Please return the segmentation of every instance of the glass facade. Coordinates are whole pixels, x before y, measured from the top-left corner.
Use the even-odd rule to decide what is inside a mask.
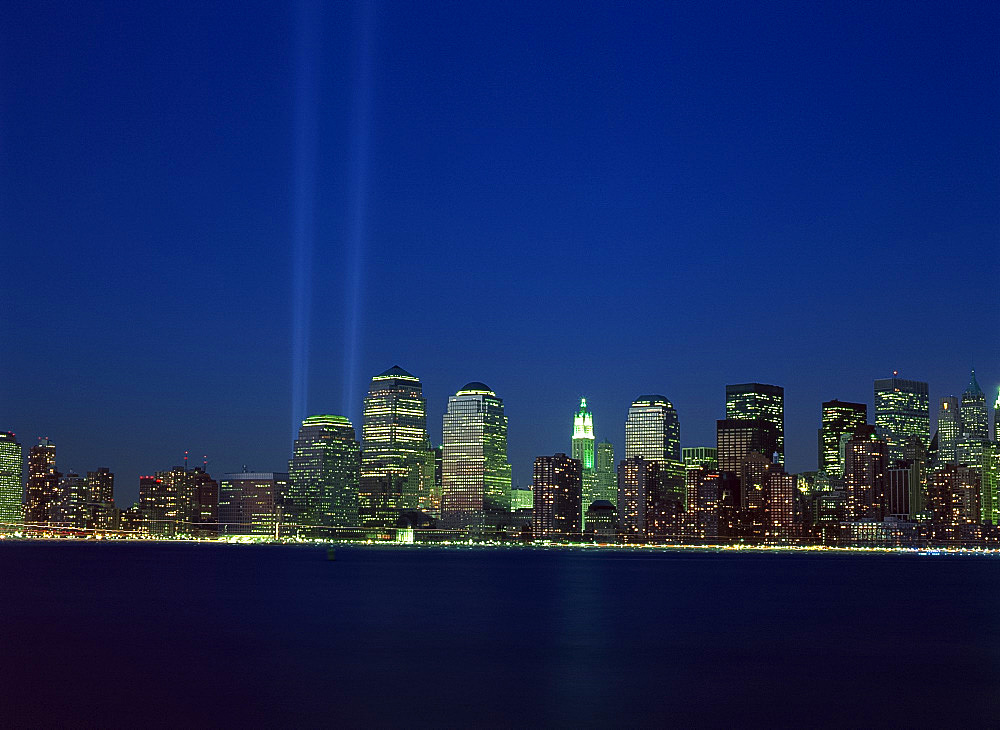
[[[498,527],[508,518],[510,510],[511,469],[507,455],[507,418],[504,413],[503,402],[487,385],[473,381],[449,398],[447,411],[443,418],[442,469],[442,522],[448,529],[467,529],[475,532]]]
[[[726,419],[752,420],[759,419],[765,421],[773,426],[777,435],[775,449],[778,455],[778,463],[784,465],[784,392],[782,387],[758,383],[726,385]],[[772,454],[764,454],[770,461]]]
[[[292,517],[304,534],[323,533],[322,527],[350,527],[358,525],[358,499],[360,468],[360,446],[356,439],[354,427],[346,417],[334,415],[316,415],[304,419],[294,446],[293,456],[289,464],[289,484],[287,500]]]
[[[875,423],[879,437],[886,441],[889,461],[893,462],[903,458],[903,448],[908,436],[917,436],[926,447],[930,445],[930,426],[928,384],[924,382],[904,379],[895,377],[874,380]]]
[[[5,432],[0,432],[0,530],[11,523],[20,523],[22,519],[22,477],[23,473],[22,448],[13,433]]]
[[[844,442],[851,437],[857,428],[867,423],[867,405],[861,403],[843,402],[836,399],[822,403],[821,424],[818,436],[818,469],[830,476],[841,477],[844,470]]]
[[[941,397],[938,414],[937,429],[938,446],[937,457],[938,463],[956,463],[957,448],[961,435],[961,420],[959,402],[955,396]]]
[[[373,377],[364,404],[359,509],[364,520],[390,526],[394,524],[400,511],[424,508],[434,512],[438,499],[435,488],[433,458],[426,427],[426,405],[420,380],[397,365]]]
[[[280,514],[281,504],[289,484],[289,475],[284,473],[239,472],[222,475],[219,488],[219,534],[234,535],[252,535],[269,536],[277,538],[281,536]]]
[[[975,371],[972,369],[968,388],[962,393],[961,404],[961,432],[963,437],[985,441],[989,439],[989,418],[985,395],[976,378]]]

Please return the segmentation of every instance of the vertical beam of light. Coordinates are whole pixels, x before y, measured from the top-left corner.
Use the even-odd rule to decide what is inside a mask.
[[[316,164],[318,137],[318,68],[320,60],[319,27],[321,4],[319,0],[299,0],[296,10],[295,45],[293,199],[292,300],[292,432],[294,440],[302,420],[307,416],[312,295],[312,265],[315,231]]]
[[[356,424],[359,423],[354,391],[358,379],[360,344],[360,330],[366,214],[367,206],[370,145],[371,134],[372,56],[374,25],[374,0],[360,0],[357,10],[356,43],[356,70],[354,82],[354,100],[351,130],[350,189],[347,237],[346,327],[343,396],[345,410]]]

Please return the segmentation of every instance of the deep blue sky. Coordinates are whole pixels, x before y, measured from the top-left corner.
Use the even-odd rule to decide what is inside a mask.
[[[209,455],[210,471],[285,470],[292,443],[294,260],[312,230],[310,285],[308,410],[359,416],[367,379],[396,362],[424,379],[431,435],[438,442],[447,396],[469,380],[484,380],[506,401],[515,478],[527,484],[533,456],[569,449],[572,413],[581,394],[593,404],[598,433],[622,447],[624,414],[635,395],[662,392],[679,410],[684,445],[712,445],[727,382],[762,381],[786,386],[788,464],[793,471],[815,468],[820,402],[830,398],[872,401],[872,379],[891,373],[930,381],[932,399],[963,390],[973,357],[984,387],[1000,384],[1000,131],[1000,7],[995,3],[397,3],[361,4],[7,3],[0,13],[0,195],[3,313],[0,334],[0,428],[14,429],[26,446],[43,434],[57,442],[61,470],[112,467],[125,505],[137,495],[137,476],[179,463],[183,450]]]

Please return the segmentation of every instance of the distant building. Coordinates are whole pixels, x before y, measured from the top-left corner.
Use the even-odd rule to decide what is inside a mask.
[[[938,445],[937,460],[939,464],[955,463],[957,456],[957,446],[962,433],[962,428],[959,401],[954,395],[940,398],[937,425],[937,431]]]
[[[0,532],[10,525],[22,522],[23,464],[22,447],[12,432],[0,432]]]
[[[903,445],[908,436],[918,436],[925,446],[930,443],[930,426],[928,384],[924,382],[899,378],[895,376],[888,378],[874,380],[875,420],[878,437],[886,441],[889,462],[893,462],[903,458]]]
[[[640,456],[635,456],[621,461],[618,467],[618,528],[620,533],[627,542],[645,542],[651,534],[655,506],[660,490],[660,462],[647,460]]]
[[[682,461],[687,469],[706,467],[710,469],[718,469],[718,451],[716,447],[686,447],[682,449]]]
[[[981,519],[984,524],[1000,525],[1000,444],[987,442],[984,446],[982,456],[982,461],[980,469],[981,479]]]
[[[434,457],[427,434],[426,423],[426,404],[419,379],[397,365],[373,377],[364,404],[363,437],[359,501],[359,509],[364,522],[382,526],[394,526],[402,511],[415,510],[421,507],[432,509],[440,498],[435,489]]]
[[[87,528],[106,529],[116,529],[118,525],[118,512],[115,507],[114,500],[114,487],[115,475],[107,468],[103,467],[87,473],[87,480],[88,502],[86,506],[86,524]]]
[[[989,440],[989,416],[986,401],[986,397],[976,378],[975,370],[971,370],[970,384],[963,393],[961,401],[961,433],[963,437],[984,441]]]
[[[358,502],[360,471],[360,446],[356,438],[354,427],[346,417],[335,415],[315,415],[304,419],[293,448],[293,456],[289,463],[289,483],[287,495],[288,518],[299,527],[300,534],[323,536],[329,534],[329,528],[357,527],[358,523]]]
[[[912,468],[903,466],[886,469],[885,490],[885,515],[903,519],[908,518],[911,512],[911,499],[910,488],[912,473]]]
[[[613,541],[616,535],[616,510],[614,504],[606,500],[597,500],[588,506],[585,516],[584,532],[586,536],[601,541]]]
[[[629,408],[625,428],[625,459],[640,457],[646,461],[658,464],[658,478],[663,489],[674,493],[684,500],[684,466],[681,460],[680,427],[677,413],[671,402],[661,395],[645,395],[636,399]]]
[[[603,497],[600,491],[596,470],[594,426],[593,415],[587,406],[586,399],[581,397],[580,406],[574,416],[571,449],[572,458],[580,461],[582,468],[582,482],[583,486],[582,509],[586,510],[590,503]]]
[[[511,488],[511,512],[516,512],[520,510],[529,510],[533,509],[533,492],[531,488],[524,488],[517,486]]]
[[[261,472],[238,472],[224,474],[219,484],[219,532],[225,535],[255,535],[277,537],[281,536],[279,521],[281,504],[289,485],[289,475],[285,473]]]
[[[567,457],[563,452],[551,456],[540,456],[535,459],[533,475],[533,495],[532,532],[534,539],[578,539],[582,532],[581,513],[582,489],[582,466],[580,461]]]
[[[784,389],[779,386],[757,383],[726,385],[726,419],[763,420],[772,426],[776,434],[775,451],[778,455],[777,463],[784,465]],[[764,455],[771,461],[772,454],[765,453]]]
[[[689,466],[685,475],[687,494],[687,511],[690,518],[692,535],[700,539],[715,539],[718,535],[718,507],[720,480],[718,470],[706,465],[701,467]]]
[[[936,469],[930,475],[928,487],[928,506],[931,514],[935,538],[948,541],[959,539],[964,535],[963,526],[980,522],[980,476],[978,470],[948,463]]]
[[[56,446],[48,439],[39,439],[39,443],[29,449],[28,464],[28,476],[24,517],[25,523],[45,524],[56,521],[58,517],[59,479],[60,475],[56,470]]]
[[[755,482],[748,481],[748,475],[757,474],[762,475],[767,465],[771,463],[771,455],[777,454],[778,434],[772,422],[762,419],[725,419],[717,421],[717,446],[718,468],[722,481],[720,485],[720,506],[743,510],[759,505],[759,500],[755,500],[755,487],[760,491],[764,487],[759,480]],[[748,459],[757,463],[756,468]]]
[[[844,466],[844,458],[843,445],[853,434],[857,428],[867,423],[867,404],[847,402],[835,400],[822,403],[821,426],[818,433],[818,469],[830,476],[839,477],[843,476]]]
[[[49,522],[71,528],[86,528],[88,520],[88,512],[89,492],[86,479],[73,471],[59,475],[57,494]]]
[[[510,509],[511,468],[507,456],[507,421],[502,400],[487,386],[480,382],[470,382],[448,399],[448,409],[443,418],[442,471],[442,520],[444,528],[466,530],[476,533],[498,531],[509,517]]]
[[[172,536],[183,535],[205,537],[217,534],[218,502],[218,484],[200,467],[189,469],[183,466],[176,466],[169,470],[157,472],[154,476],[140,476],[139,508],[144,530],[150,534],[160,536]]]
[[[854,436],[847,443],[845,459],[845,483],[847,494],[848,519],[853,522],[864,520],[874,520],[881,521],[885,515],[885,474],[887,466],[887,447],[884,441],[878,438],[873,427],[869,426],[857,430]]]
[[[610,441],[606,439],[596,445],[596,467],[597,495],[600,500],[608,501],[613,505],[617,505],[617,493],[618,483],[614,447]]]

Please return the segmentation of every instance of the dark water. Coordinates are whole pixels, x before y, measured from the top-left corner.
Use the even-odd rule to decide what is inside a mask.
[[[809,555],[710,555],[584,551],[340,548],[333,563],[320,548],[191,544],[7,543],[1,542],[0,717],[16,725],[187,726],[575,726],[954,726],[973,722],[996,726],[1000,692],[1000,559]]]

